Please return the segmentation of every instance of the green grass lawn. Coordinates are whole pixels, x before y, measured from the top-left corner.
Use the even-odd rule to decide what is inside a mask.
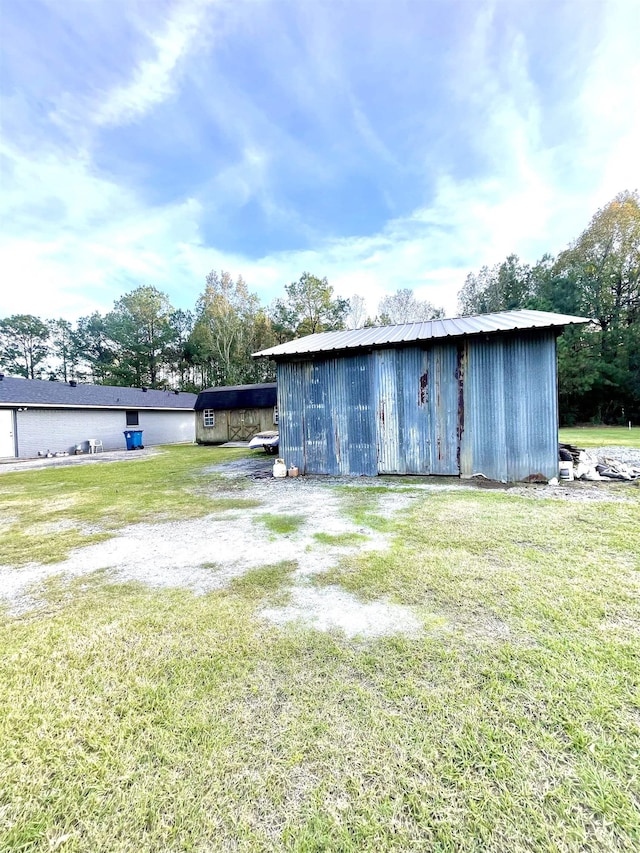
[[[202,492],[203,466],[239,457],[243,450],[218,448],[214,458],[207,448],[184,445],[171,448],[170,452],[119,463],[99,463],[47,468],[43,470],[3,474],[0,478],[0,508],[5,519],[0,542],[0,564],[18,565],[29,561],[56,562],[66,557],[72,548],[108,538],[123,525],[148,520],[158,521],[203,516],[216,510],[256,507],[256,502],[243,496],[241,486],[236,484],[237,496],[217,498]],[[85,533],[87,525],[95,527],[95,532]],[[207,483],[215,479],[212,474],[207,474]]]
[[[631,429],[624,427],[604,427],[585,427],[563,428],[559,429],[559,438],[560,442],[573,444],[585,448],[612,445],[640,448],[640,427],[636,426]]]
[[[373,640],[268,623],[258,615],[264,601],[286,600],[296,563],[265,565],[204,596],[112,582],[106,573],[49,582],[38,609],[0,619],[0,850],[41,852],[276,851],[635,851],[640,845],[640,488],[626,484],[618,502],[538,500],[490,489],[421,493],[410,509],[389,518],[375,512],[380,488],[336,486],[345,513],[368,531],[390,535],[390,550],[347,556],[313,581],[317,586],[338,585],[364,601],[389,601],[411,607],[424,626],[420,633]],[[126,520],[200,517],[228,509],[229,500],[255,505],[249,487],[229,498],[229,484],[206,472],[207,465],[244,451],[179,447],[143,460],[0,476],[0,513],[16,520],[0,534],[1,562],[64,557],[67,537],[36,532],[51,520],[108,525],[107,536]],[[277,536],[277,526],[265,504],[255,524]],[[284,527],[293,536],[300,522],[295,514]],[[36,529],[16,544],[20,524]],[[333,541],[320,535],[318,545],[325,548]]]

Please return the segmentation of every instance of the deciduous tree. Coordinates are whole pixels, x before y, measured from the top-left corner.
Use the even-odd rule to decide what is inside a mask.
[[[349,309],[346,318],[346,324],[349,329],[357,329],[363,327],[367,319],[366,303],[364,298],[358,294],[354,294],[349,299]]]
[[[444,316],[444,310],[435,306],[431,302],[418,300],[412,289],[407,288],[397,290],[394,294],[386,296],[380,301],[378,308],[378,314],[382,324],[398,324],[414,322],[421,322]]]
[[[626,191],[619,194],[594,215],[589,225],[573,243],[555,259],[547,254],[531,268],[512,255],[501,264],[469,274],[459,294],[460,307],[465,315],[518,308],[530,308],[592,318],[594,325],[566,329],[558,343],[558,380],[562,421],[591,420],[611,422],[640,417],[640,198],[637,192]]]
[[[317,332],[344,329],[346,316],[349,310],[349,301],[334,295],[333,289],[325,277],[321,279],[305,271],[298,281],[285,286],[286,298],[275,302],[271,310],[271,317],[276,335],[281,341]]]
[[[205,289],[197,304],[197,319],[191,339],[191,348],[206,377],[207,384],[215,385],[242,384],[254,369],[251,356],[254,326],[260,309],[258,298],[249,292],[241,275],[235,281],[228,272],[211,271],[207,276]]]
[[[511,253],[504,262],[491,267],[483,266],[477,274],[469,273],[458,296],[460,311],[463,316],[524,308],[532,297],[531,282],[531,271],[528,265],[521,262],[517,255]]]

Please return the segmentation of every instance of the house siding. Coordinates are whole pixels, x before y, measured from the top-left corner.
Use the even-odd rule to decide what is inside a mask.
[[[16,411],[17,458],[33,458],[40,452],[56,452],[65,451],[73,453],[77,444],[85,444],[89,438],[101,439],[105,450],[122,450],[126,448],[124,432],[127,428],[125,410],[36,408],[29,407],[24,411]],[[195,419],[193,411],[159,411],[139,409],[139,425],[128,429],[142,429],[144,446],[193,442],[195,437]]]

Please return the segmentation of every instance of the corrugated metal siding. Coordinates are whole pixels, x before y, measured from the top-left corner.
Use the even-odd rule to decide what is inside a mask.
[[[391,349],[374,352],[371,356],[375,363],[377,415],[378,472],[404,474],[457,474],[457,413],[458,399],[456,373],[456,347],[452,345],[437,345],[425,350],[417,347],[405,349]]]
[[[279,419],[279,452],[289,466],[297,466],[301,473],[305,473],[304,430],[304,404],[309,363],[293,363],[277,364],[277,384]]]
[[[347,440],[341,442],[341,473],[345,474],[374,476],[377,472],[377,463],[375,421],[375,402],[373,394],[373,374],[370,357],[366,355],[355,355],[347,360],[334,360],[336,373],[340,378],[336,385],[333,400],[334,411],[341,413],[337,416],[337,422],[342,423],[339,419],[344,418]]]
[[[90,438],[101,439],[105,450],[122,450],[127,447],[123,432],[127,429],[125,411],[77,409],[29,408],[25,411],[16,413],[16,428],[19,459],[37,457],[38,451],[64,451],[73,452],[75,445],[85,442]],[[143,429],[143,442],[145,446],[187,442],[193,441],[195,437],[195,412],[160,412],[139,410],[139,426],[132,429]]]
[[[304,441],[306,470],[312,473],[338,474],[338,463],[333,450],[333,436],[332,411],[329,400],[326,364],[321,362],[309,364],[307,394],[304,404]]]
[[[316,473],[340,475],[375,475],[377,471],[375,432],[372,397],[371,366],[367,356],[358,356],[348,359],[278,364],[278,400],[280,416],[280,453],[288,465],[295,465],[304,473]]]
[[[317,372],[322,377],[328,401],[330,422],[327,447],[327,463],[330,473],[345,475],[375,474],[376,466],[375,436],[373,426],[372,382],[370,360],[365,355],[347,359],[330,359],[316,364]],[[307,444],[307,467],[311,464],[316,467],[314,447]]]
[[[398,351],[394,349],[387,349],[373,355],[375,375],[376,431],[378,464],[377,469],[379,473],[406,473],[405,468],[404,454],[400,439],[400,416],[398,402]]]
[[[540,473],[547,477],[557,476],[557,428],[556,353],[555,334],[542,331],[534,336],[486,340],[472,339],[465,342],[464,387],[464,427],[461,443],[461,476],[468,477],[480,472],[491,479],[507,482],[522,480],[531,474]]]
[[[430,454],[429,473],[441,475],[455,475],[459,474],[458,451],[458,409],[457,348],[455,344],[434,346],[427,351],[427,405],[429,413],[429,442]]]
[[[297,465],[303,473],[369,475],[378,473],[460,475],[468,477],[479,472],[494,480],[517,481],[537,472],[549,477],[557,475],[557,413],[555,333],[544,331],[527,335],[440,343],[428,347],[390,348],[336,358],[278,364],[278,388],[280,412],[280,452],[288,465]]]
[[[457,453],[457,406],[456,347],[450,345],[433,347],[426,351],[419,348],[382,350],[370,354],[307,362],[291,362],[277,365],[280,415],[280,452],[288,465],[296,465],[302,472],[349,475],[374,475],[378,473],[458,474]]]

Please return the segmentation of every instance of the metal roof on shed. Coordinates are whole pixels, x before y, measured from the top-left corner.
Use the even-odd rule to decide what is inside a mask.
[[[538,329],[588,323],[588,318],[531,310],[515,310],[457,318],[432,320],[423,322],[351,330],[316,333],[255,353],[253,357],[269,356],[274,357],[374,347],[390,346],[430,340],[531,329]]]
[[[0,381],[0,406],[23,406],[69,408],[92,408],[193,410],[196,397],[193,393],[148,389],[101,385],[94,385],[78,383],[74,386],[65,382],[17,378],[4,376]]]
[[[195,405],[196,412],[206,409],[225,410],[247,408],[268,408],[276,405],[277,399],[277,383],[257,383],[248,385],[228,386],[222,386],[205,389],[199,393]]]

